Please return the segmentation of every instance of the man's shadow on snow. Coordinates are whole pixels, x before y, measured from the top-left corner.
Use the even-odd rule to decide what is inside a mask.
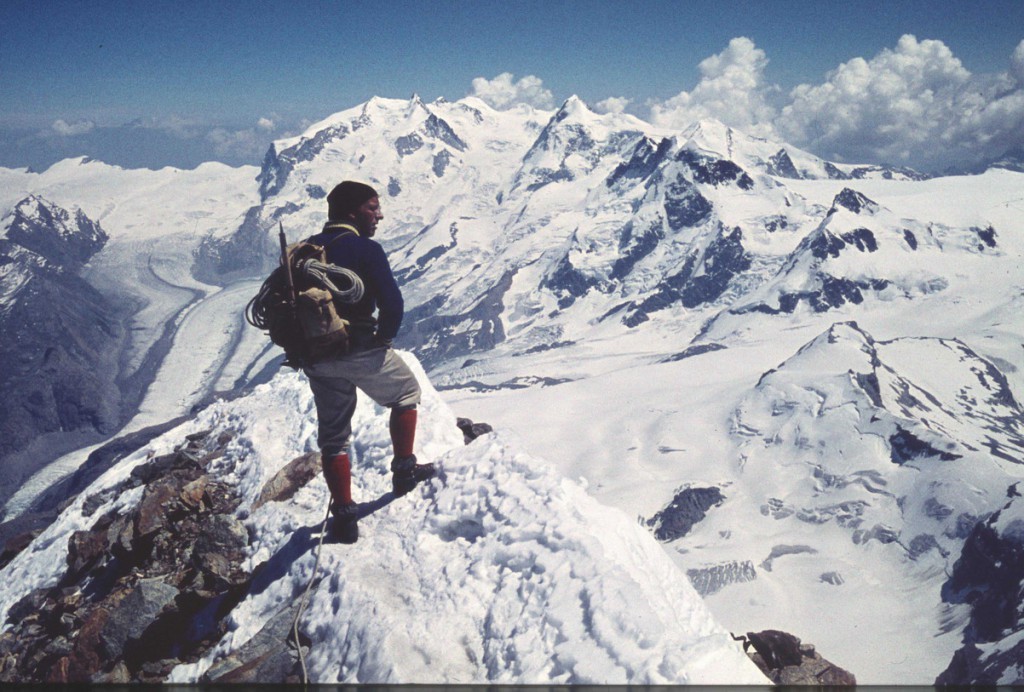
[[[311,526],[304,526],[295,531],[286,543],[269,559],[254,568],[249,590],[249,595],[257,595],[262,593],[273,584],[288,574],[294,562],[310,551],[315,550],[320,540],[320,533],[323,526],[328,533],[323,540],[324,544],[332,544],[329,534],[333,520],[332,516],[324,527],[323,520]],[[388,491],[375,500],[358,504],[358,518],[362,519],[371,515],[394,501],[396,497],[393,492]]]

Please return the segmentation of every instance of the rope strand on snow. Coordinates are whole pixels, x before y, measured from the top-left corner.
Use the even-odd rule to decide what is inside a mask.
[[[305,662],[305,658],[299,638],[298,623],[308,603],[308,596],[317,574],[320,562],[323,542],[326,532],[326,526],[330,516],[330,497],[328,497],[328,507],[327,512],[321,527],[320,537],[317,546],[315,560],[310,579],[301,599],[299,608],[293,623],[292,631],[303,675],[303,685],[309,685],[308,673]]]

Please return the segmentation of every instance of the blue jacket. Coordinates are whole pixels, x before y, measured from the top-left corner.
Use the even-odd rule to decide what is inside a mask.
[[[325,247],[327,262],[354,271],[363,281],[365,288],[363,299],[354,304],[337,304],[339,315],[351,322],[354,329],[353,338],[357,347],[368,347],[373,340],[375,328],[377,340],[393,340],[399,331],[404,312],[404,301],[383,248],[372,239],[362,237],[354,227],[345,223],[334,221],[326,224],[322,232],[309,238],[309,242]],[[378,319],[374,319],[374,310],[379,310]]]

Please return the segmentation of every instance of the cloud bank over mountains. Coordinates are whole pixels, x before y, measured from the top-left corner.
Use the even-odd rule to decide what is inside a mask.
[[[694,90],[651,107],[655,123],[675,124],[697,115],[710,115],[753,134],[782,139],[827,158],[843,161],[905,165],[935,173],[953,166],[968,167],[993,159],[1024,144],[1024,40],[1011,55],[1008,72],[995,75],[972,75],[943,42],[903,35],[894,49],[886,49],[871,59],[855,58],[830,71],[821,85],[801,84],[791,91],[780,109],[769,104],[775,87],[764,82],[765,55],[747,38],[734,39],[726,50],[701,64],[702,80]]]
[[[508,71],[489,80],[483,77],[475,78],[472,82],[472,90],[471,95],[478,97],[497,109],[502,109],[522,103],[541,109],[548,109],[554,106],[555,99],[553,93],[544,87],[541,79],[532,75],[526,76],[513,83],[514,75]]]
[[[994,74],[972,74],[941,40],[921,39],[909,34],[871,58],[851,58],[825,74],[820,84],[800,84],[787,92],[765,76],[771,58],[748,37],[734,37],[720,53],[705,58],[699,65],[699,81],[692,87],[664,100],[638,101],[642,94],[612,95],[592,103],[593,110],[604,113],[629,112],[664,128],[683,128],[699,118],[714,118],[752,135],[785,141],[824,158],[841,162],[908,166],[929,174],[977,169],[1009,155],[1024,160],[1024,39],[1008,57],[1007,70]],[[310,122],[288,122],[274,114],[264,114],[251,124],[230,127],[173,116],[140,119],[120,126],[102,126],[88,119],[60,118],[43,130],[6,131],[0,139],[0,165],[43,168],[62,158],[84,155],[127,167],[191,167],[213,159],[232,165],[259,164],[272,140],[302,131]],[[552,109],[571,94],[555,94],[539,76],[505,72],[491,78],[481,76],[473,79],[468,95],[478,97],[499,110],[526,104],[537,109]]]
[[[993,75],[972,75],[941,40],[919,40],[910,34],[902,36],[894,49],[886,49],[870,59],[854,58],[827,73],[822,84],[800,84],[787,94],[764,78],[769,56],[747,37],[733,38],[722,52],[704,59],[699,66],[701,78],[695,87],[663,101],[648,101],[649,113],[635,112],[659,127],[682,128],[698,119],[712,117],[750,134],[786,141],[828,159],[848,162],[905,165],[933,174],[953,167],[970,168],[1001,157],[1009,151],[1024,149],[1024,39],[1010,57],[1007,72]],[[531,103],[531,93],[543,91],[541,79],[528,75],[514,85],[530,84],[530,92],[517,93],[514,88],[502,90],[500,103],[475,86],[488,84],[487,80],[474,80],[474,94],[499,109],[514,103]],[[629,100],[614,96],[597,104],[597,110],[620,111]],[[510,73],[492,81],[513,86]]]

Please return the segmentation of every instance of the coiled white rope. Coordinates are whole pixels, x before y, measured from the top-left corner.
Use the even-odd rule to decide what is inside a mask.
[[[364,285],[360,277],[354,272],[349,269],[330,264],[323,263],[313,259],[307,259],[297,262],[297,268],[330,292],[335,298],[344,303],[356,303],[364,296]],[[335,280],[347,287],[339,288]]]

